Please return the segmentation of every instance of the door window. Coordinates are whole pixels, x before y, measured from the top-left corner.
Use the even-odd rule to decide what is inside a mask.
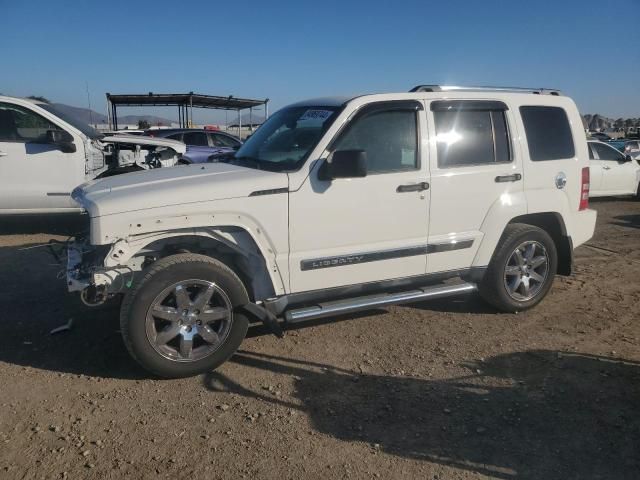
[[[0,103],[0,141],[11,142],[15,142],[46,143],[46,132],[49,130],[59,130],[60,128],[36,113],[24,107],[7,103]]]
[[[225,135],[212,133],[214,134],[209,134],[212,141],[212,145],[219,147],[223,147],[234,148],[239,147],[240,143],[236,140],[232,138]]]
[[[434,112],[438,161],[438,167],[442,168],[499,163],[507,163],[511,161],[511,151],[507,125],[504,111],[500,110],[496,111],[482,110],[481,102],[473,102],[474,110],[466,110],[462,101],[457,110],[442,109],[436,108]]]
[[[565,159],[572,158],[575,154],[571,128],[566,113],[563,108],[540,106],[521,106],[520,111],[525,129],[530,157],[532,161],[541,161]]]
[[[183,141],[186,145],[193,146],[208,146],[208,142],[206,134],[203,132],[188,132],[183,134]]]
[[[624,161],[625,159],[624,155],[614,148],[607,145],[602,144],[598,143],[592,143],[591,146],[594,149],[600,160],[617,161]]]
[[[172,140],[182,141],[183,134],[181,133],[177,133],[175,134],[169,135],[165,138],[174,139]]]
[[[419,164],[418,159],[417,116],[416,108],[394,110],[392,106],[391,109],[383,110],[376,108],[369,112],[365,111],[362,115],[353,120],[346,130],[333,145],[332,150],[363,150],[367,153],[368,173],[377,173],[417,169]]]

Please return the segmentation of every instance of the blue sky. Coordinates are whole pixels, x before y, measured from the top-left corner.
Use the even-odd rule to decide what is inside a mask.
[[[54,101],[80,106],[87,106],[86,81],[89,86],[93,109],[105,113],[105,93],[187,92],[271,99],[272,109],[300,99],[328,95],[407,90],[418,83],[541,86],[558,87],[575,99],[582,113],[640,117],[640,0],[582,1],[565,0],[525,2],[511,1],[342,1],[326,0],[310,2],[247,1],[223,2],[108,1],[24,1],[0,0],[0,72],[0,93],[19,96],[43,95]],[[196,121],[215,120],[210,113],[198,113]],[[152,111],[175,119],[174,109]],[[142,109],[126,109],[121,113],[143,113]]]

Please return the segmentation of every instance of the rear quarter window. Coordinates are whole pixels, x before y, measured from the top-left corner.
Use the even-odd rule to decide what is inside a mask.
[[[543,161],[565,159],[574,157],[575,151],[571,128],[565,110],[559,107],[535,106],[521,106],[520,111],[525,130],[531,161]]]

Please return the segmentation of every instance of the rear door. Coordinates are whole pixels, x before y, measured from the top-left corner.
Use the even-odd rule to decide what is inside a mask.
[[[209,156],[213,153],[214,149],[209,146],[209,140],[207,134],[203,131],[198,131],[194,132],[185,132],[183,135],[183,141],[187,147],[185,156],[195,163],[199,163],[206,162]]]
[[[525,193],[529,213],[542,212],[555,212],[561,214],[565,221],[571,220],[573,212],[578,212],[580,208],[582,181],[582,170],[588,167],[588,147],[580,116],[574,103],[568,97],[556,97],[549,99],[541,95],[529,95],[519,107],[519,111],[522,124],[521,130],[524,134],[523,148],[528,152],[528,158],[524,155],[524,164]]]
[[[513,117],[506,104],[500,101],[484,100],[434,100],[428,104],[430,135],[436,141],[431,143],[431,198],[428,269],[431,273],[470,268],[483,236],[481,229],[488,213],[497,202],[511,202],[513,195],[522,192],[522,163],[517,151],[513,146]]]

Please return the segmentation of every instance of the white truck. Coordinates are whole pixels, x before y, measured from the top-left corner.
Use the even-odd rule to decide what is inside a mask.
[[[233,354],[243,340],[250,322],[262,321],[279,334],[281,325],[381,306],[476,292],[496,308],[507,313],[529,309],[542,300],[551,287],[555,274],[570,275],[573,249],[592,237],[597,213],[589,208],[589,154],[580,116],[573,101],[554,89],[468,88],[421,85],[409,92],[315,99],[285,107],[270,117],[232,157],[217,163],[148,171],[91,182],[77,189],[72,196],[88,211],[87,234],[74,239],[68,246],[67,280],[69,291],[79,291],[87,304],[94,305],[122,293],[121,329],[126,346],[136,360],[155,375],[170,377],[191,375],[217,367]]]
[[[35,100],[0,96],[0,215],[17,214],[41,214],[82,212],[82,207],[71,198],[72,189],[89,180],[128,172],[176,165],[186,151],[186,146],[178,141],[123,135],[105,137],[91,127],[59,110],[55,105]]]

